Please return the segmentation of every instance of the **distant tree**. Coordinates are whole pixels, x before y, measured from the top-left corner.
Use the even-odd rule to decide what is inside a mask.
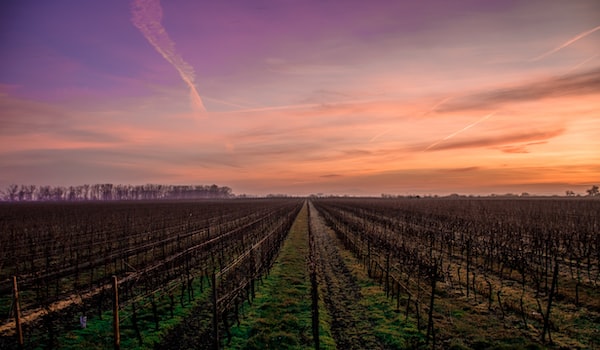
[[[69,186],[67,190],[66,200],[73,201],[77,199],[77,192],[76,187],[72,186]]]
[[[43,201],[46,201],[51,199],[52,193],[52,189],[50,186],[46,185],[39,187],[39,199]]]
[[[12,184],[8,186],[6,190],[6,199],[10,201],[14,201],[17,197],[18,189],[19,191],[19,186],[15,184]]]
[[[113,184],[109,183],[102,185],[101,190],[102,194],[101,195],[102,200],[113,200]]]
[[[209,196],[210,198],[214,198],[218,197],[219,189],[219,187],[215,184],[214,184],[210,186],[209,191]]]
[[[95,184],[91,185],[87,184],[79,186],[52,186],[46,185],[37,187],[34,185],[9,185],[4,191],[0,191],[0,200],[13,201],[65,201],[88,200],[100,200],[104,201],[117,200],[145,200],[168,199],[189,199],[212,198],[235,198],[231,188],[226,186],[221,187],[214,184],[209,186],[199,185],[164,185],[160,184],[132,185],[115,185],[108,183],[104,184]]]
[[[586,190],[589,196],[596,196],[600,195],[599,187],[597,185],[593,185],[590,189]]]
[[[232,197],[232,190],[230,187],[226,186],[222,187],[220,187],[220,192],[219,197],[222,198],[228,198]]]
[[[64,199],[63,197],[66,192],[66,190],[64,187],[60,186],[57,186],[51,189],[51,197],[50,199],[54,201],[59,201]]]
[[[82,189],[81,193],[82,199],[87,200],[89,199],[90,191],[90,185],[88,184],[84,184],[83,186],[82,184]]]
[[[24,185],[21,185],[21,187],[19,191],[17,192],[17,196],[19,201],[23,201],[26,200],[27,193],[28,189],[28,187]]]
[[[36,191],[37,193],[36,185],[29,185],[28,188],[28,200],[36,200]]]
[[[572,190],[568,190],[565,192],[566,196],[571,197],[571,196],[575,196],[575,194]]]

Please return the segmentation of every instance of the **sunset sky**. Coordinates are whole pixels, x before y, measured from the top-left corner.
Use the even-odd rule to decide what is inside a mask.
[[[21,0],[0,2],[0,191],[10,184],[79,185],[88,183],[141,184],[214,184],[231,187],[236,194],[283,193],[301,195],[316,193],[360,195],[399,194],[480,194],[501,193],[564,194],[567,189],[583,194],[592,184],[600,184],[600,1],[541,1],[444,1],[284,0],[279,1],[55,0]]]

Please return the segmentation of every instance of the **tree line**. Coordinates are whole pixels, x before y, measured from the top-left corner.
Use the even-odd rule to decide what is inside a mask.
[[[0,191],[0,200],[9,201],[98,201],[125,200],[145,200],[168,199],[200,199],[204,198],[219,199],[236,197],[228,186],[206,185],[170,185],[156,184],[134,185],[108,184],[87,184],[76,186],[22,185],[10,184],[5,191]]]

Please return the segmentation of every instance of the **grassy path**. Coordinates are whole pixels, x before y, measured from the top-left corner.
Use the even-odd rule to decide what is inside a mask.
[[[315,237],[317,270],[319,283],[320,349],[401,349],[412,348],[422,343],[423,337],[412,324],[410,319],[406,321],[403,314],[395,311],[394,307],[381,288],[368,278],[362,265],[347,251],[313,206],[304,206],[296,219],[269,276],[264,277],[252,305],[246,305],[241,323],[232,327],[232,341],[225,345],[225,349],[313,349],[314,345],[311,329],[311,288],[307,263],[309,251],[308,241],[309,209],[311,228]]]
[[[338,347],[342,349],[374,349],[383,347],[371,330],[370,324],[366,316],[367,310],[359,303],[362,297],[361,288],[353,275],[346,265],[335,242],[335,237],[329,234],[328,230],[315,210],[311,206],[311,223],[315,237],[316,252],[319,280],[327,309],[331,318],[332,333]]]
[[[422,337],[411,323],[406,323],[403,316],[395,311],[390,301],[386,297],[382,289],[369,279],[360,263],[353,257],[351,253],[343,249],[341,243],[336,237],[334,232],[326,225],[316,209],[311,205],[310,210],[312,230],[315,236],[319,266],[319,278],[320,292],[324,297],[325,305],[330,318],[332,333],[338,349],[400,349],[411,348],[422,342]]]
[[[235,325],[231,328],[232,338],[231,344],[225,344],[225,348],[230,349],[305,349],[314,348],[311,326],[311,288],[306,260],[309,252],[308,239],[308,212],[306,204],[300,212],[293,225],[277,259],[268,276],[264,278],[256,293],[256,297],[251,305],[246,307],[243,318],[239,326]],[[323,349],[334,348],[334,343],[329,333],[326,316],[321,323],[320,332],[320,342]]]

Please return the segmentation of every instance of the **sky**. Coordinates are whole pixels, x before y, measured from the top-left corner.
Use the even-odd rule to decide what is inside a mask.
[[[130,184],[215,184],[232,187],[234,193],[307,195],[314,193],[359,195],[468,194],[512,193],[563,194],[569,189],[581,194],[600,181],[600,3],[596,0],[385,1],[281,0],[176,1],[156,0],[50,1],[24,0],[0,2],[0,190],[11,184],[76,185],[99,183]]]

